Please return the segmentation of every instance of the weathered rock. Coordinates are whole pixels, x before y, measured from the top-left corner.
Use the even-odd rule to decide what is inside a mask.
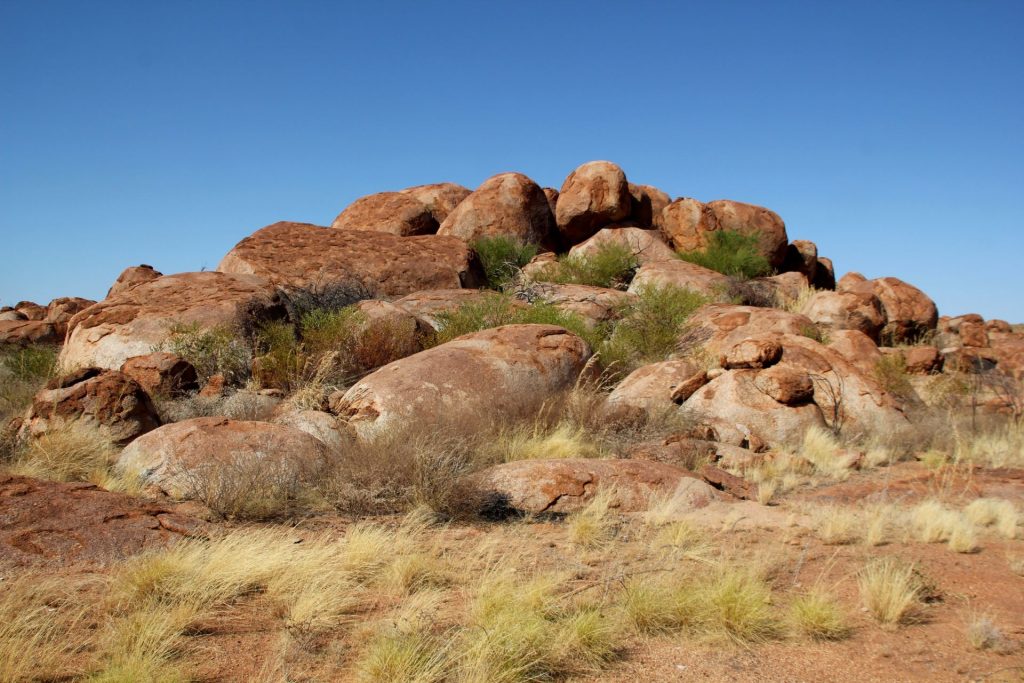
[[[827,346],[835,350],[848,362],[859,370],[866,373],[873,373],[882,355],[877,346],[866,334],[857,330],[833,330],[828,333]]]
[[[618,227],[612,226],[600,230],[591,237],[571,248],[569,254],[576,256],[588,256],[600,250],[604,245],[615,244],[627,248],[641,265],[657,261],[674,261],[678,260],[676,253],[666,244],[659,231],[630,227]]]
[[[943,358],[939,351],[936,347],[924,345],[897,349],[905,363],[907,372],[911,374],[926,375],[941,371]]]
[[[507,236],[526,243],[537,244],[550,248],[554,245],[554,221],[547,198],[541,188],[525,175],[517,173],[504,173],[489,178],[459,204],[447,217],[438,230],[439,235],[455,237],[465,241],[471,241],[481,237]]]
[[[531,292],[537,296],[538,300],[552,305],[560,310],[578,315],[591,326],[619,318],[624,307],[636,298],[632,294],[618,290],[585,285],[538,282],[531,286]]]
[[[523,276],[528,280],[532,280],[544,277],[548,271],[548,269],[556,266],[558,262],[558,258],[555,253],[549,251],[540,253],[533,257],[522,269]]]
[[[820,291],[814,294],[801,311],[816,324],[829,329],[838,330],[850,329],[862,332],[876,342],[885,323],[885,319],[880,300],[873,293],[853,290],[843,291]]]
[[[815,426],[825,427],[825,422],[818,406],[812,402],[792,406],[781,403],[757,386],[756,379],[761,372],[754,370],[732,370],[711,381],[691,396],[686,405],[698,414],[707,414],[736,425],[741,431],[748,431],[768,443],[779,446],[797,444],[808,429]]]
[[[346,431],[336,416],[326,412],[315,410],[302,410],[298,411],[285,411],[274,417],[273,422],[291,427],[315,437],[333,451],[340,451],[346,443]]]
[[[562,328],[549,325],[508,325],[467,335],[385,366],[354,384],[338,402],[332,402],[332,410],[348,421],[360,436],[367,438],[383,430],[403,428],[411,424],[426,424],[450,413],[470,414],[484,410],[489,414],[510,414],[530,402],[542,401],[553,393],[574,385],[591,353],[585,342]]]
[[[961,342],[963,346],[979,348],[984,348],[990,345],[987,331],[983,323],[971,320],[961,322],[958,329]]]
[[[628,218],[632,208],[632,199],[625,174],[616,164],[606,161],[592,161],[579,166],[566,179],[561,188],[557,203],[555,218],[563,242],[571,245],[579,243],[595,234],[600,229]]]
[[[692,198],[680,198],[667,205],[656,219],[656,224],[676,250],[685,253],[702,250],[710,244],[711,234],[716,231],[729,231],[758,237],[760,251],[772,267],[779,268],[784,263],[788,241],[785,225],[778,215],[763,207],[727,200],[717,200],[704,204]]]
[[[21,313],[17,311],[12,307],[4,307],[0,308],[0,322],[7,322],[16,321],[20,322],[28,319]]]
[[[542,189],[548,202],[552,217],[554,217],[556,209],[558,196],[559,196],[559,191],[554,188],[546,187]]]
[[[887,277],[871,280],[875,294],[879,298],[886,321],[881,333],[883,338],[894,344],[899,342],[910,341],[932,332],[936,329],[938,314],[935,302],[919,289],[897,278]]]
[[[131,357],[148,354],[159,348],[169,337],[173,326],[195,326],[198,330],[236,325],[244,315],[262,319],[284,316],[284,310],[275,297],[275,288],[265,280],[256,276],[206,272],[171,275],[140,284],[112,296],[76,314],[68,324],[69,333],[59,358],[62,368],[95,367],[118,369]]]
[[[817,274],[818,264],[818,251],[815,243],[807,240],[795,240],[788,245],[782,267],[782,272],[797,272],[803,274],[809,282],[814,282]]]
[[[36,394],[19,432],[21,438],[32,438],[73,424],[102,429],[114,443],[123,445],[158,427],[161,422],[149,397],[139,384],[121,372],[88,368],[51,381],[45,388]]]
[[[192,364],[173,353],[165,352],[156,352],[130,358],[121,366],[120,371],[135,381],[151,396],[177,397],[199,389],[197,372]]]
[[[381,192],[362,197],[354,201],[337,216],[332,223],[331,228],[346,230],[384,232],[399,236],[428,235],[437,232],[439,224],[428,206],[413,195],[401,192]]]
[[[814,396],[814,385],[807,373],[794,367],[776,365],[758,373],[755,379],[755,384],[759,389],[778,402],[787,405],[793,406],[809,402]]]
[[[290,287],[301,287],[336,281],[359,282],[382,295],[398,296],[425,289],[476,287],[483,283],[483,274],[477,257],[463,240],[437,235],[401,237],[389,233],[349,230],[333,230],[307,224],[280,222],[263,228],[240,242],[224,258],[218,266],[218,272],[259,276],[275,284]]]
[[[653,286],[657,287],[674,286],[685,288],[709,297],[720,297],[727,291],[730,285],[730,278],[715,271],[678,259],[650,262],[641,266],[630,285],[628,291],[636,293],[643,288]]]
[[[14,305],[14,310],[21,314],[25,320],[34,321],[42,321],[46,319],[47,312],[47,308],[33,302],[27,301],[20,301]]]
[[[165,425],[135,440],[122,453],[117,462],[118,470],[136,476],[175,498],[198,498],[212,486],[237,486],[242,488],[251,483],[266,485],[277,482],[282,486],[296,485],[315,476],[325,464],[328,454],[327,447],[318,439],[302,431],[285,425],[253,421],[238,421],[220,417],[201,417]]]
[[[720,355],[736,344],[748,338],[772,333],[800,335],[808,333],[815,329],[814,324],[805,316],[776,309],[726,304],[707,304],[696,311],[688,320],[688,329],[684,334],[684,341],[699,342],[714,356]]]
[[[128,290],[137,285],[162,277],[163,273],[155,270],[152,266],[145,264],[126,268],[118,277],[107,293],[107,299]]]
[[[466,289],[435,289],[415,292],[395,300],[394,304],[422,320],[435,329],[439,329],[438,315],[442,313],[450,313],[467,304],[480,302],[496,294],[488,290]]]
[[[164,548],[184,537],[204,535],[206,524],[172,505],[145,502],[125,494],[110,492],[88,483],[62,483],[17,476],[0,475],[0,564],[62,566],[107,565],[138,553]]]
[[[671,409],[676,404],[683,402],[708,380],[706,371],[691,360],[680,359],[660,362],[642,366],[631,373],[614,388],[607,398],[607,407],[613,411],[622,408],[652,411]]]
[[[580,509],[601,489],[611,488],[614,492],[612,506],[622,512],[646,511],[653,497],[671,496],[677,510],[697,509],[723,497],[720,493],[682,468],[663,463],[637,460],[555,459],[518,461],[495,466],[463,478],[459,487],[469,493],[466,497],[478,501],[478,511],[484,515],[566,513]]]
[[[751,283],[764,283],[774,292],[775,306],[781,302],[798,300],[809,284],[806,276],[798,272],[787,272],[776,275],[752,279]]]
[[[650,228],[654,226],[654,220],[671,201],[671,196],[657,188],[647,185],[628,183],[628,187],[631,198],[631,204],[630,221],[643,228]]]
[[[771,336],[749,338],[734,344],[720,359],[721,366],[726,369],[755,369],[766,368],[778,362],[782,354],[782,346]]]
[[[67,324],[75,314],[96,303],[95,301],[78,297],[61,297],[51,301],[47,307],[47,311],[45,321],[57,325],[61,331],[62,337]]]
[[[5,344],[23,346],[42,344],[54,345],[60,344],[64,336],[55,324],[43,321],[21,319],[19,320],[0,320],[0,345]]]
[[[442,223],[461,201],[465,199],[471,192],[467,187],[454,183],[446,182],[416,186],[405,189],[402,193],[410,195],[426,205],[438,226]]]
[[[824,290],[834,290],[836,287],[836,282],[834,266],[830,258],[819,257],[817,261],[817,266],[815,274],[811,284],[817,289]]]
[[[993,332],[1008,334],[1013,332],[1012,327],[1007,321],[998,319],[991,319],[985,322],[986,332]]]

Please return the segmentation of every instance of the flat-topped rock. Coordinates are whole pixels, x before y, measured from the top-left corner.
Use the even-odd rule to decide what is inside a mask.
[[[333,281],[352,281],[361,283],[381,295],[399,296],[420,290],[471,287],[482,285],[483,274],[475,254],[464,241],[449,236],[433,235],[402,237],[384,232],[330,229],[308,224],[280,222],[261,229],[241,241],[223,259],[216,270],[222,273],[256,275],[274,284],[289,287],[301,287]]]

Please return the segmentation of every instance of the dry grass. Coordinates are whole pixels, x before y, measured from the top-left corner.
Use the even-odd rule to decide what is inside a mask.
[[[893,627],[913,621],[920,616],[920,596],[922,588],[913,566],[891,557],[870,560],[858,576],[858,584],[862,602],[874,619],[880,624],[886,627]]]
[[[485,447],[492,459],[498,462],[507,462],[537,459],[582,458],[592,458],[601,457],[608,454],[602,446],[583,426],[566,422],[558,423],[552,429],[539,420],[532,425],[522,424],[501,430]]]
[[[788,614],[791,627],[796,633],[815,640],[839,640],[848,636],[850,632],[849,620],[835,596],[820,585],[816,585],[806,593],[795,598],[790,604]]]
[[[652,576],[637,576],[626,581],[619,599],[622,619],[626,626],[634,632],[643,635],[675,632],[682,629],[694,621],[696,614],[696,598],[691,581],[687,578],[674,573],[668,573]]]
[[[826,545],[846,545],[855,543],[860,540],[863,527],[863,521],[857,511],[837,506],[817,508],[812,514],[817,535]]]
[[[592,549],[604,546],[613,539],[616,527],[616,523],[610,508],[615,500],[615,491],[610,488],[602,488],[594,496],[584,507],[568,516],[567,523],[570,541],[583,548]]]
[[[955,441],[954,459],[958,462],[968,462],[994,468],[1024,468],[1024,423],[1016,425],[1012,424],[971,435],[963,435]]]
[[[843,480],[849,477],[849,469],[839,458],[841,446],[836,437],[829,431],[820,427],[812,427],[805,433],[797,454],[812,464],[817,472],[833,480]]]
[[[772,609],[772,590],[757,567],[725,565],[713,568],[695,587],[698,614],[696,624],[700,634],[718,639],[724,639],[741,644],[764,642],[776,636],[779,630],[779,621]]]
[[[997,626],[990,615],[986,613],[972,613],[967,617],[965,628],[965,635],[969,645],[976,650],[997,650],[1005,646],[1006,638],[1002,631]]]
[[[1010,540],[1017,537],[1021,516],[1014,504],[1010,501],[1004,499],[986,498],[980,498],[970,503],[963,511],[967,518],[976,525],[984,527],[993,527],[998,534]]]
[[[806,285],[802,285],[799,290],[796,297],[790,297],[783,295],[777,296],[777,307],[788,312],[796,314],[802,314],[813,296],[819,291],[812,286]]]
[[[84,618],[85,608],[77,603],[69,591],[66,579],[43,578],[28,572],[18,577],[3,581],[0,591],[0,682],[51,679],[56,680],[75,672],[74,655],[83,644],[67,637]]]

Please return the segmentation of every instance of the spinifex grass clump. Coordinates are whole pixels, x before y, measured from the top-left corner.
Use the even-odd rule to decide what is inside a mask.
[[[493,236],[480,238],[472,242],[472,246],[479,257],[484,271],[488,286],[493,289],[501,291],[514,281],[523,267],[537,254],[537,245],[526,244],[508,236]]]

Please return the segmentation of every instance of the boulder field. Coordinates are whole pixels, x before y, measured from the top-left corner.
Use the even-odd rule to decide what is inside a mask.
[[[722,471],[698,476],[686,469],[696,455],[736,466],[795,443],[814,426],[856,435],[897,432],[908,424],[908,408],[923,399],[913,391],[896,395],[877,369],[891,362],[919,383],[944,372],[983,371],[1013,384],[1024,380],[1024,333],[1005,322],[970,315],[942,316],[925,292],[895,277],[869,279],[853,271],[837,279],[834,265],[810,240],[790,240],[786,224],[773,210],[733,200],[674,197],[653,186],[635,183],[612,161],[591,161],[574,169],[557,190],[517,172],[498,173],[472,189],[447,181],[368,195],[346,205],[328,227],[296,222],[275,222],[240,240],[211,272],[164,274],[149,265],[130,266],[117,277],[103,301],[61,297],[44,306],[25,301],[0,309],[0,349],[47,345],[59,350],[59,372],[16,419],[17,437],[26,441],[79,421],[102,429],[123,449],[117,468],[174,497],[195,497],[195,477],[230,467],[264,467],[287,479],[314,478],[325,461],[352,443],[448,421],[499,420],[538,410],[579,385],[596,382],[602,351],[584,340],[613,329],[651,289],[688,288],[707,300],[674,332],[675,346],[662,357],[605,375],[599,415],[610,422],[651,420],[666,414],[687,414],[691,425],[659,442],[627,444],[606,461],[571,458],[504,463],[467,475],[460,483],[479,493],[482,508],[520,513],[569,512],[588,502],[600,487],[615,486],[621,511],[642,510],[651,496],[674,496],[687,508],[752,493]],[[409,332],[402,357],[354,376],[317,399],[287,395],[284,385],[248,386],[224,375],[206,376],[167,346],[174,334],[227,331],[255,356],[248,333],[269,322],[299,323],[301,297],[323,297],[337,284],[367,326],[377,320]],[[524,314],[532,304],[547,304],[583,325],[511,324],[474,331],[441,344],[434,337],[448,315],[471,303],[485,309],[498,294],[487,288],[481,240],[499,237],[533,245],[508,288],[507,309]],[[746,234],[776,272],[747,282],[681,259],[678,255],[709,248],[720,230]],[[566,255],[583,264],[606,253],[610,246],[632,259],[627,272],[606,287],[548,277]],[[142,521],[131,542],[141,548],[168,538],[160,510],[130,512]],[[216,414],[182,419],[157,409],[159,402],[196,400]],[[69,496],[91,510],[95,499],[118,509],[125,503],[88,488],[68,488]],[[41,485],[7,479],[2,486],[43,495]],[[1006,412],[997,391],[985,405]],[[263,381],[253,366],[253,384]]]

